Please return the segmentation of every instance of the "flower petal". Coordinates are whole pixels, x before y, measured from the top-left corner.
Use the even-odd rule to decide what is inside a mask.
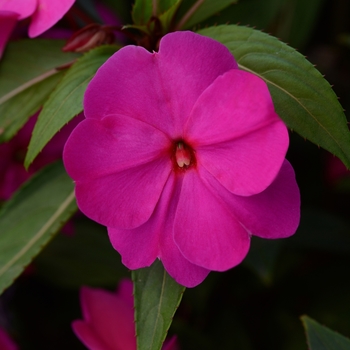
[[[79,181],[76,182],[76,190],[77,203],[80,209],[85,215],[99,223],[106,226],[115,228],[130,229],[136,228],[146,222],[150,217],[154,210],[171,170],[171,160],[164,157],[142,165],[109,175],[85,182]]]
[[[6,11],[13,12],[17,14],[18,14],[18,20],[31,16],[34,12],[37,5],[37,0],[28,0],[24,1],[12,0],[2,0],[0,4],[0,11]]]
[[[195,265],[186,260],[180,252],[173,239],[173,227],[175,210],[181,185],[181,180],[177,179],[172,172],[167,182],[154,212],[148,221],[142,225],[132,230],[124,230],[112,228],[108,228],[109,237],[113,246],[122,256],[122,263],[130,269],[136,269],[145,267],[151,265],[157,257],[159,257],[168,273],[179,283],[187,287],[194,287],[203,281],[210,271]]]
[[[90,328],[95,335],[108,345],[108,349],[136,349],[136,343],[133,313],[133,307],[127,303],[114,293],[99,289],[84,287],[81,290],[81,302],[85,321],[90,325]]]
[[[131,117],[145,122],[165,132],[170,132],[172,125],[172,120],[160,79],[157,64],[156,53],[152,54],[142,47],[130,45],[121,49],[104,63],[99,69],[97,73],[91,81],[86,91],[84,99],[84,110],[87,118],[101,119],[108,115],[117,113]]]
[[[50,28],[60,20],[71,7],[74,4],[75,0],[38,0],[38,4],[34,13],[30,24],[28,33],[31,38],[35,37],[41,34]]]
[[[16,24],[19,17],[18,13],[13,12],[5,11],[0,10],[0,34],[1,32],[0,41],[0,60],[4,51],[8,40]]]
[[[73,321],[71,325],[74,332],[79,339],[88,349],[101,350],[114,350],[109,348],[99,336],[95,333],[93,328],[87,323],[81,320],[75,320],[77,321]]]
[[[152,215],[148,221],[142,225],[132,230],[124,230],[112,228],[108,228],[109,237],[113,246],[121,255],[123,264],[131,270],[150,266],[160,254],[160,236],[172,236],[172,231],[174,216],[168,206],[177,200],[173,195],[175,184],[175,175],[171,173],[165,185],[160,198]]]
[[[133,283],[129,278],[125,278],[121,280],[120,279],[117,290],[117,294],[120,298],[122,300],[126,303],[124,304],[130,305],[133,309],[134,305],[133,288]]]
[[[237,64],[229,51],[224,46],[209,38],[190,32],[177,32],[166,35],[161,41],[159,53],[150,53],[141,47],[128,46],[121,49],[102,65],[88,87],[84,99],[84,105],[86,117],[100,119],[105,116],[117,112],[144,121],[161,130],[171,137],[176,138],[183,133],[183,122],[188,116],[195,102],[202,92],[214,81],[216,77],[230,69],[237,68]],[[192,59],[193,54],[196,58]]]
[[[256,195],[248,197],[233,196],[228,192],[226,193],[225,200],[240,221],[249,232],[253,235],[268,239],[281,238],[285,238],[294,234],[299,224],[300,218],[300,196],[293,168],[286,159],[278,175],[272,184],[264,191]],[[219,186],[214,187],[219,189]]]
[[[182,135],[184,123],[189,116],[192,109],[195,103],[204,90],[219,76],[232,69],[237,69],[238,66],[231,53],[225,46],[210,38],[196,34],[190,31],[180,31],[168,34],[161,39],[159,49],[158,61],[160,74],[164,89],[167,92],[172,115],[176,122],[176,130],[175,137]]]
[[[113,115],[105,117],[101,120],[91,119],[86,119],[75,128],[65,146],[63,156],[66,169],[70,176],[76,181],[85,181],[108,175],[117,172],[149,162],[168,152],[167,148],[171,146],[170,142],[163,133],[147,124],[132,118],[120,115]]]
[[[178,283],[189,288],[194,287],[201,283],[206,278],[210,271],[200,266],[193,264],[184,257],[175,243],[173,234],[174,230],[174,223],[176,210],[181,191],[183,177],[177,178],[173,177],[173,181],[172,185],[168,180],[168,185],[164,192],[164,198],[168,197],[166,205],[167,210],[162,213],[160,208],[159,212],[162,224],[159,237],[160,253],[159,257],[162,262],[165,269],[172,278]],[[163,205],[165,207],[164,203],[160,203],[159,208]]]
[[[240,263],[246,255],[248,251],[250,243],[250,238],[248,233],[239,222],[224,201],[220,198],[218,193],[214,192],[210,186],[206,184],[206,177],[213,177],[204,169],[199,169],[200,173],[200,177],[198,171],[187,171],[184,177],[179,200],[175,217],[174,230],[174,239],[183,255],[192,263],[203,267],[210,270],[223,271],[233,267]]]
[[[185,139],[196,149],[198,162],[202,165],[230,191],[235,194],[247,196],[261,192],[273,181],[282,165],[288,146],[289,140],[287,128],[275,112],[269,92],[263,80],[250,73],[237,70],[232,70],[217,79],[199,98],[193,110],[185,132]]]
[[[150,218],[146,223],[136,228],[131,230],[119,229],[108,227],[108,234],[112,245],[115,250],[118,251],[122,258],[122,263],[129,269],[133,270],[150,266],[154,262],[158,255],[159,251],[158,242],[159,244],[159,235],[149,227],[152,226],[153,220]]]
[[[163,264],[165,269],[172,278],[178,283],[188,288],[194,287],[201,283],[206,278],[210,271],[207,269],[196,265],[192,263],[184,257],[175,243],[173,236],[171,231],[166,231],[162,234],[161,245],[161,254],[160,259]]]

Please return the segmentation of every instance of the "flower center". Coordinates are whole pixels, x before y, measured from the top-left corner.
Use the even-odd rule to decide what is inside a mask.
[[[175,169],[176,168],[180,170],[185,170],[194,165],[195,165],[196,160],[195,158],[193,149],[183,141],[181,140],[175,142],[173,150],[173,157]]]

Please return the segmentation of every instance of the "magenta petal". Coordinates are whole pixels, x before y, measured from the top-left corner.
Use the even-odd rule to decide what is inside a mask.
[[[191,288],[196,286],[202,282],[206,278],[210,271],[210,270],[197,265],[193,264],[183,256],[179,249],[176,245],[174,241],[173,235],[168,232],[166,230],[162,236],[161,245],[161,254],[160,258],[163,264],[165,269],[172,278],[178,283],[186,287]]]
[[[163,202],[159,202],[159,214],[162,224],[159,236],[160,252],[159,258],[162,262],[165,269],[172,278],[178,283],[189,288],[194,287],[201,283],[206,278],[210,271],[200,266],[194,265],[184,257],[175,243],[173,234],[174,228],[174,223],[176,210],[182,187],[182,177],[176,179],[173,175],[170,178],[172,182],[168,181],[167,186],[164,190],[162,198],[167,199],[167,203]],[[161,211],[162,206],[167,208],[167,211]]]
[[[125,349],[129,350],[136,349],[136,343],[133,313],[133,307],[120,298],[117,294],[100,289],[94,289],[86,287],[81,288],[81,300],[84,318],[86,323],[87,323],[94,334],[108,346],[107,349]],[[84,331],[89,332],[88,327]]]
[[[173,213],[168,209],[171,202],[175,186],[175,176],[171,173],[165,185],[160,198],[152,215],[148,221],[142,225],[132,230],[122,230],[108,227],[109,237],[114,248],[121,254],[123,264],[130,269],[136,269],[150,266],[160,254],[160,236],[172,236],[172,230],[174,217]]]
[[[111,348],[106,344],[104,342],[95,332],[94,330],[90,325],[85,322],[81,320],[75,320],[77,321],[73,321],[71,325],[73,330],[75,334],[79,339],[88,349],[99,350],[114,350]]]
[[[138,227],[148,220],[153,212],[169,175],[172,165],[169,159],[163,157],[148,163],[137,166],[126,170],[85,182],[76,182],[76,192],[77,202],[80,209],[85,215],[99,223],[108,227],[130,229]]]
[[[122,258],[122,263],[128,268],[133,270],[150,266],[154,262],[158,255],[159,249],[158,244],[159,237],[157,233],[150,230],[145,230],[152,225],[152,219],[149,219],[146,223],[137,228],[131,230],[108,228],[109,237],[113,248],[119,252]]]
[[[172,196],[175,186],[175,176],[171,173],[162,192],[161,196],[153,213],[149,220],[141,226],[131,230],[122,230],[109,227],[108,229],[109,237],[114,248],[121,254],[123,264],[131,270],[150,266],[160,254],[160,236],[172,235],[172,231],[174,216],[170,209],[168,204],[172,202]]]
[[[267,87],[263,80],[250,73],[237,70],[232,70],[217,79],[199,98],[193,110],[185,131],[186,139],[197,151],[198,162],[202,165],[230,191],[235,194],[242,195],[251,195],[263,191],[275,178],[283,162],[288,146],[289,140],[287,128],[275,112]]]
[[[0,3],[0,11],[6,11],[13,12],[17,14],[18,14],[18,20],[20,20],[24,18],[26,18],[32,15],[37,5],[37,0],[27,0],[23,1],[13,0],[2,0]]]
[[[17,22],[19,16],[18,14],[13,12],[3,11],[0,10],[0,34],[1,32],[0,39],[0,60],[1,58],[4,50],[6,46],[8,40]]]
[[[181,182],[177,182],[174,175],[170,175],[154,212],[148,221],[142,225],[132,230],[122,230],[108,227],[108,231],[111,242],[114,248],[121,254],[123,264],[130,269],[135,269],[150,266],[158,256],[159,257],[168,273],[179,283],[187,287],[194,287],[203,281],[210,271],[190,263],[180,252],[173,239],[173,225],[176,205]]]
[[[294,234],[298,226],[300,218],[300,196],[293,169],[289,162],[285,160],[279,173],[273,183],[264,191],[256,195],[247,197],[234,195],[223,188],[221,184],[213,178],[207,177],[213,192],[218,192],[226,204],[251,235],[255,235],[264,238],[283,238],[288,237]]]
[[[243,224],[253,235],[268,239],[279,238],[283,238],[288,237],[294,234],[299,224],[300,218],[300,193],[295,178],[294,170],[286,159],[281,169],[275,180],[266,190],[259,194],[249,197],[237,197],[231,202],[237,216]]]
[[[65,166],[68,173],[75,181],[85,181],[108,175],[117,172],[149,162],[165,154],[169,150],[171,144],[164,134],[150,125],[129,117],[118,115],[111,115],[100,120],[92,119],[87,119],[80,123],[74,130],[67,142],[63,154]]]
[[[102,119],[105,116],[117,113],[131,117],[145,122],[169,134],[173,124],[172,118],[168,106],[168,102],[164,95],[157,65],[157,53],[152,54],[143,48],[134,46],[128,46],[121,49],[102,65],[95,76],[91,81],[86,91],[84,99],[84,107],[86,118]]]
[[[89,85],[85,94],[84,103],[86,117],[100,119],[108,114],[120,113],[146,122],[163,131],[168,135],[177,138],[183,132],[183,122],[188,116],[195,102],[202,92],[214,81],[216,77],[233,68],[237,68],[237,64],[227,48],[213,40],[190,32],[175,32],[161,38],[159,53],[150,53],[141,47],[129,46],[122,48],[108,60],[100,69]],[[202,56],[201,61],[197,56]]]
[[[223,45],[212,39],[189,31],[180,31],[168,34],[161,39],[159,49],[159,68],[164,89],[163,94],[167,91],[173,117],[176,121],[176,133],[180,133],[182,133],[184,124],[198,98],[207,87],[219,76],[229,70],[238,68],[237,64],[229,50]],[[180,136],[176,134],[175,137]]]
[[[31,38],[35,37],[41,34],[50,28],[59,21],[70,8],[74,4],[75,0],[37,0],[38,4],[36,10],[33,14],[28,33]]]
[[[203,169],[201,169],[201,179],[197,171],[187,171],[184,178],[179,201],[175,217],[174,230],[174,239],[183,255],[191,262],[195,264],[210,270],[223,271],[233,267],[240,263],[246,255],[248,251],[250,243],[250,238],[248,233],[239,222],[226,204],[219,196],[216,192],[211,189],[209,185],[204,185],[205,177],[210,177],[212,176]]]
[[[117,295],[128,305],[133,308],[134,306],[133,287],[133,283],[129,278],[125,278],[121,280],[120,279],[117,290]]]

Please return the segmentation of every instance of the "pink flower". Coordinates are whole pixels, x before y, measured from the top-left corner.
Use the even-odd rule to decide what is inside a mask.
[[[6,331],[1,328],[0,329],[0,349],[3,350],[17,350],[18,348],[17,346],[9,336]]]
[[[342,162],[340,159],[331,154],[327,154],[326,157],[326,165],[325,178],[327,183],[332,186],[336,186],[337,184],[341,183],[341,181],[347,178],[349,178],[350,172]]]
[[[41,34],[58,22],[73,4],[75,0],[0,0],[0,58],[1,58],[3,51],[10,36],[17,22],[25,18],[31,17],[28,33],[31,38],[35,37]]]
[[[178,283],[191,287],[201,283],[211,270],[224,271],[238,265],[248,252],[251,235],[267,238],[281,238],[291,236],[298,226],[300,201],[299,192],[292,167],[285,159],[289,141],[287,128],[275,112],[270,94],[263,80],[252,74],[239,70],[236,62],[226,47],[213,40],[191,32],[174,32],[162,38],[158,53],[151,53],[140,47],[128,46],[120,50],[101,67],[87,89],[84,104],[86,118],[72,133],[65,147],[64,160],[66,168],[76,185],[76,198],[81,211],[94,220],[108,227],[109,237],[114,247],[122,256],[123,263],[132,270],[151,265],[157,257],[161,259],[166,270]]]
[[[133,303],[132,282],[126,279],[121,282],[117,292],[111,292],[101,289],[95,289],[87,287],[82,287],[80,293],[81,306],[84,320],[77,320],[72,323],[72,327],[75,333],[88,349],[93,350],[136,350],[136,343],[134,319],[134,307]],[[176,337],[172,337],[163,347],[163,350],[176,350],[177,346]]]

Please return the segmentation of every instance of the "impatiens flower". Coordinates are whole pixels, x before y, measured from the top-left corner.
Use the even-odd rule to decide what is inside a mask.
[[[30,17],[31,17],[31,20],[28,31],[29,37],[33,38],[41,34],[50,28],[60,20],[73,4],[75,0],[0,0],[0,58],[11,33],[17,21]]]
[[[134,318],[134,307],[132,291],[133,286],[131,281],[126,279],[120,282],[117,292],[111,292],[101,289],[95,289],[87,287],[81,288],[80,294],[80,298],[83,315],[84,320],[77,320],[72,323],[72,327],[75,333],[88,349],[93,350],[136,350],[136,342]],[[172,337],[169,341],[166,341],[163,350],[177,350],[178,348],[176,337]]]
[[[73,131],[65,147],[64,158],[66,169],[75,182],[77,203],[83,213],[94,220],[108,227],[109,237],[115,249],[121,254],[123,263],[131,270],[151,265],[159,257],[168,273],[179,283],[191,287],[201,283],[211,270],[224,271],[238,265],[248,253],[251,235],[267,238],[283,238],[294,234],[299,222],[300,208],[299,192],[292,167],[285,159],[289,141],[287,128],[275,112],[272,100],[265,82],[253,74],[241,70],[227,48],[214,40],[191,32],[176,32],[164,36],[160,42],[159,51],[151,53],[140,47],[128,46],[118,51],[100,68],[88,87],[84,99],[85,120]]]

